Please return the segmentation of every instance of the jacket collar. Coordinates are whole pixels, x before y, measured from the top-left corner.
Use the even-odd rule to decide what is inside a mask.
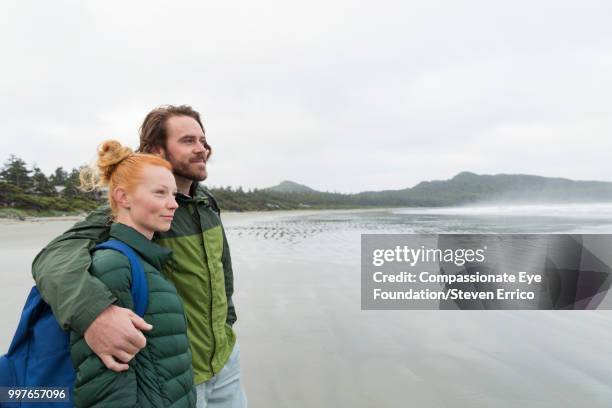
[[[156,269],[161,270],[163,265],[171,255],[172,251],[166,248],[159,246],[131,227],[121,223],[112,223],[110,231],[110,237],[124,242],[137,252],[145,261],[155,267]]]
[[[201,203],[205,205],[210,205],[208,198],[202,191],[203,187],[201,186],[199,182],[193,182],[190,188],[189,196],[179,192],[176,196],[177,201],[179,205],[182,203],[195,203],[199,204]]]

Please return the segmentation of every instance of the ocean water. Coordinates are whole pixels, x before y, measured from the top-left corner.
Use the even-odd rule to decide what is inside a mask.
[[[404,208],[380,210],[270,213],[232,216],[225,220],[235,265],[239,318],[238,331],[242,344],[245,379],[249,395],[255,406],[326,407],[611,407],[612,400],[612,311],[361,311],[360,306],[360,236],[364,233],[612,233],[612,204],[593,205],[501,206],[446,208]]]
[[[229,240],[235,277],[235,293],[238,321],[235,327],[240,345],[244,383],[252,407],[555,407],[612,407],[612,311],[363,311],[360,307],[360,236],[364,233],[612,233],[612,204],[461,208],[404,208],[380,210],[269,212],[265,213],[223,213],[223,218]],[[5,318],[0,327],[0,350],[6,350],[16,324],[16,319],[32,282],[29,269],[34,255],[51,239],[75,222],[42,220],[34,222],[4,222],[0,224],[0,255],[4,263],[0,293]]]

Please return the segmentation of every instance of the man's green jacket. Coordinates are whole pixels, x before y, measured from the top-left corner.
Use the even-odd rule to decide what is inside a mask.
[[[227,361],[235,343],[235,335],[231,326],[237,320],[232,300],[233,288],[233,274],[229,248],[223,227],[213,197],[195,182],[189,196],[178,193],[177,198],[178,205],[170,231],[154,235],[154,242],[173,250],[173,259],[164,266],[163,273],[173,281],[184,304],[188,325],[188,334],[196,384],[206,381],[220,371]],[[91,251],[95,245],[108,239],[111,221],[109,208],[105,206],[97,210],[47,245],[36,257],[33,263],[32,273],[43,298],[51,307],[55,316],[63,327],[82,334],[98,315],[117,300],[108,288],[88,272],[91,262]]]

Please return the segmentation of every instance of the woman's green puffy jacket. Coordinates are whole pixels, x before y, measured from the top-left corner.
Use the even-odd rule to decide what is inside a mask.
[[[129,370],[119,373],[109,370],[87,345],[82,335],[72,331],[71,336],[71,353],[77,376],[74,392],[74,399],[76,407],[176,407],[194,407],[196,398],[194,387],[191,353],[187,336],[187,326],[182,303],[173,284],[160,272],[165,262],[169,259],[171,251],[152,242],[135,230],[123,224],[116,223],[111,226],[110,236],[131,246],[140,257],[147,278],[149,294],[147,308],[144,319],[154,327],[151,331],[144,332],[148,344],[129,362]],[[126,257],[115,250],[97,250],[93,256],[91,273],[107,285],[116,297],[118,306],[134,309],[133,301],[130,293],[131,281],[130,263]]]

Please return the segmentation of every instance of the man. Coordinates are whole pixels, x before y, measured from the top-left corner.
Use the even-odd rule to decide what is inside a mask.
[[[238,347],[232,325],[237,320],[232,300],[233,288],[233,274],[229,249],[215,199],[198,183],[207,177],[206,165],[212,150],[206,139],[199,113],[185,105],[179,106],[164,106],[153,110],[146,116],[140,131],[140,152],[161,155],[172,164],[178,190],[176,199],[179,205],[169,232],[155,234],[155,242],[173,250],[173,259],[164,269],[165,275],[173,281],[184,303],[199,407],[246,407],[246,398],[241,384]],[[116,299],[106,286],[88,273],[91,261],[90,250],[99,242],[107,240],[110,222],[108,208],[100,208],[54,240],[38,254],[33,263],[33,275],[44,299],[48,302],[61,325],[84,334],[87,343],[110,370],[123,371],[129,368],[128,363],[147,342],[141,330],[151,330],[151,326],[130,310],[113,305]]]

